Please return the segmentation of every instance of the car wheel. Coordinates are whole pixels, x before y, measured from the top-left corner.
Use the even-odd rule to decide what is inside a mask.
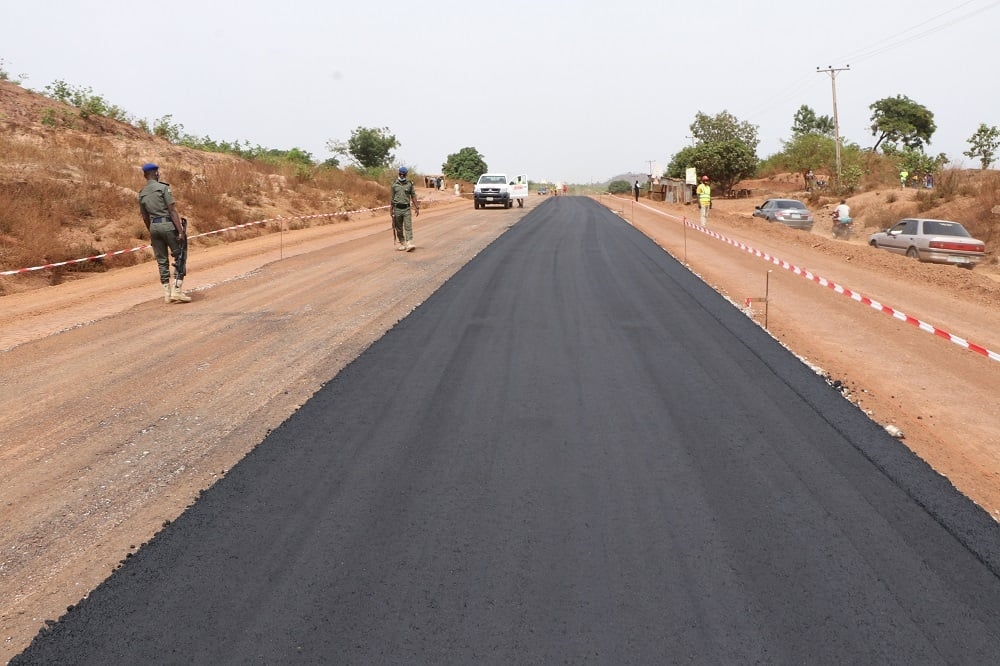
[[[871,240],[869,243],[870,246],[874,248],[879,248],[877,240]]]
[[[906,256],[915,259],[919,259],[919,255],[917,249],[911,246],[907,249]]]

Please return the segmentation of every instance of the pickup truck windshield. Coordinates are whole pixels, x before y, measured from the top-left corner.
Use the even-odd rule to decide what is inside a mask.
[[[483,175],[480,181],[481,184],[506,184],[506,179],[504,175],[493,176]]]

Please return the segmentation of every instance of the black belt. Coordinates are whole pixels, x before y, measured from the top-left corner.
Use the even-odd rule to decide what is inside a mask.
[[[393,204],[395,208],[406,209],[410,208],[410,204]]]
[[[170,221],[172,221],[170,217],[153,217],[152,219],[151,217],[151,222]]]

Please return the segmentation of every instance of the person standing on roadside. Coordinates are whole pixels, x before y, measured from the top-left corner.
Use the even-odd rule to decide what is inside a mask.
[[[411,251],[415,248],[412,242],[413,234],[412,228],[411,207],[415,216],[419,217],[419,206],[413,183],[407,179],[408,169],[404,166],[400,166],[398,173],[398,179],[391,184],[391,201],[390,206],[396,249],[400,251]]]
[[[639,182],[637,179],[634,184],[634,196],[635,202],[639,202],[640,187]]]
[[[700,183],[696,189],[696,193],[699,201],[700,215],[700,222],[701,226],[707,226],[707,221],[711,204],[711,188],[709,184],[709,176],[703,175]]]
[[[147,163],[141,168],[147,184],[140,190],[138,197],[141,216],[148,231],[157,262],[165,303],[178,302],[190,302],[191,298],[183,292],[182,288],[186,270],[187,239],[185,226],[177,211],[175,202],[168,184],[159,181],[159,167],[152,163]],[[171,255],[174,262],[174,279],[172,283],[169,261]]]

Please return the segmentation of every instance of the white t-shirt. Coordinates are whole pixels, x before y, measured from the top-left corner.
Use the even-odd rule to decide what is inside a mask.
[[[850,218],[850,209],[848,205],[844,204],[840,204],[836,207],[837,217],[839,219],[846,219]]]

